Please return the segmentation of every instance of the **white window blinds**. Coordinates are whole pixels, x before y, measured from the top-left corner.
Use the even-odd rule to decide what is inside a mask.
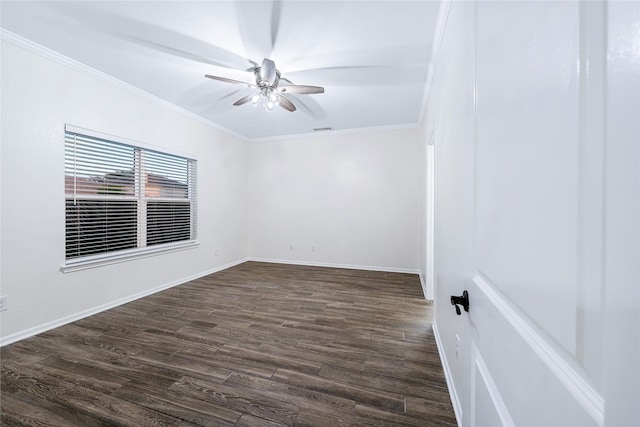
[[[81,134],[67,130],[65,135],[66,260],[109,254],[114,252],[147,248],[153,246],[195,240],[196,236],[196,164],[195,160],[133,146],[124,143]]]

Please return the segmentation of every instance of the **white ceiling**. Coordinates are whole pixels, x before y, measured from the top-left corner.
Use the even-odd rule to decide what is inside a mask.
[[[250,139],[310,133],[316,128],[330,127],[336,130],[415,124],[419,122],[425,91],[439,1],[123,1],[1,1],[0,6],[2,28],[62,54],[205,118]],[[283,77],[295,84],[324,86],[325,94],[288,95],[299,110],[292,113],[280,108],[270,112],[250,104],[232,106],[233,102],[249,93],[252,89],[204,78],[206,73],[248,82],[255,82],[251,69],[264,58],[272,58]]]

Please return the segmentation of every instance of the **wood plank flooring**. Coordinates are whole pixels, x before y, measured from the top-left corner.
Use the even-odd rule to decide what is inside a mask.
[[[456,423],[431,328],[431,306],[423,299],[417,275],[248,262],[1,348],[1,426],[99,426],[114,425],[133,426],[192,425],[215,426],[413,426],[452,425]]]

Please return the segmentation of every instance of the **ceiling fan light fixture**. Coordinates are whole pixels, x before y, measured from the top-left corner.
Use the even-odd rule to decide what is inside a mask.
[[[254,105],[262,104],[266,110],[271,111],[280,104],[280,99],[278,95],[272,89],[268,88],[263,88],[260,93],[257,93],[250,97],[249,100]]]
[[[271,100],[267,100],[266,103],[266,110],[269,111],[273,111],[274,108],[276,104],[272,101]]]

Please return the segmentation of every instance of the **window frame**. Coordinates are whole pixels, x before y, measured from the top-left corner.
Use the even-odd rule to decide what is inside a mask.
[[[64,129],[65,133],[64,139],[67,133],[73,133],[91,138],[96,138],[111,142],[128,146],[134,149],[136,157],[134,173],[136,177],[135,195],[125,198],[137,201],[138,205],[142,204],[146,206],[148,202],[159,199],[138,193],[145,188],[137,184],[142,170],[138,157],[140,152],[147,151],[183,158],[190,162],[189,173],[193,174],[193,186],[188,186],[189,195],[190,215],[189,225],[192,232],[189,240],[183,240],[140,247],[141,242],[146,245],[147,223],[146,217],[141,221],[142,212],[138,211],[136,225],[138,232],[137,237],[138,247],[97,254],[81,256],[67,259],[66,242],[67,219],[65,207],[65,242],[64,261],[60,270],[65,273],[119,263],[155,256],[166,253],[192,249],[200,246],[197,237],[197,174],[197,167],[198,161],[194,156],[139,142],[66,124]],[[74,195],[67,194],[65,188],[64,195],[65,206],[68,200],[74,199]],[[113,199],[108,194],[95,198],[102,201]],[[182,199],[173,199],[174,203]],[[83,196],[82,199],[94,198]],[[124,200],[120,195],[117,200]]]

